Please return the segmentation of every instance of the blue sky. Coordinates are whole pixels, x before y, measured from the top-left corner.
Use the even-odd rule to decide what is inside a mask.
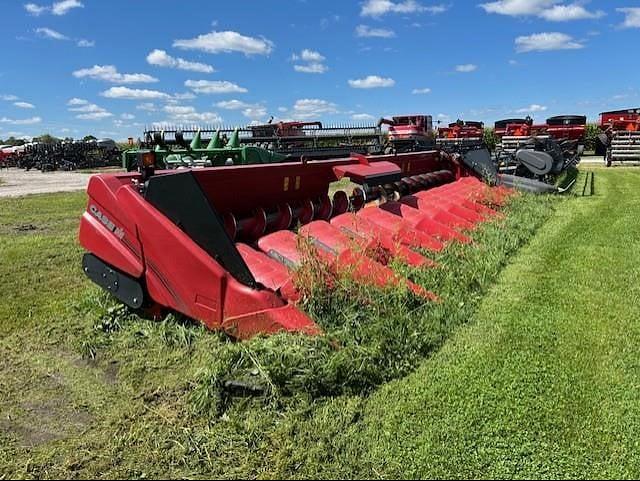
[[[283,119],[320,119],[326,122],[369,122],[384,115],[424,113],[446,121],[461,118],[490,122],[500,118],[529,114],[541,120],[558,113],[586,114],[594,120],[600,111],[640,105],[640,68],[638,64],[640,36],[640,0],[385,0],[337,1],[287,0],[220,2],[197,0],[37,0],[29,1],[7,0],[3,4],[3,27],[0,31],[3,59],[0,69],[0,138],[48,133],[59,136],[79,137],[90,133],[120,139],[140,135],[145,125],[155,123],[244,125],[252,121],[266,121],[271,115]]]

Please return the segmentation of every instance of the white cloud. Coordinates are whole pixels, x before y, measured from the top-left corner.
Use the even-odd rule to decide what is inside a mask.
[[[216,70],[210,65],[202,63],[188,61],[184,59],[172,57],[164,50],[154,49],[147,57],[147,61],[149,64],[161,67],[172,68],[203,73],[212,73]]]
[[[25,102],[15,102],[13,105],[19,108],[26,109],[34,109],[35,107],[33,104]]]
[[[449,8],[445,5],[425,6],[415,0],[407,0],[396,2],[389,0],[368,0],[363,3],[361,11],[361,16],[379,17],[389,13],[418,13],[425,12],[433,14],[439,14],[444,12]]]
[[[227,101],[223,101],[216,103],[216,107],[228,110],[241,110],[243,115],[248,118],[253,119],[259,119],[264,118],[267,114],[267,109],[263,105],[257,104],[252,104],[248,103],[238,100],[231,100]]]
[[[369,114],[363,113],[359,114],[354,114],[350,117],[354,120],[359,121],[375,120],[375,117]]]
[[[521,36],[515,39],[516,50],[521,53],[537,51],[545,51],[579,49],[585,48],[583,44],[575,40],[570,36],[562,33],[554,32],[549,33],[541,33],[528,36]]]
[[[95,104],[88,103],[82,105],[67,109],[72,112],[87,113],[91,113],[106,112],[106,109],[102,108]]]
[[[265,118],[267,114],[266,108],[261,106],[257,106],[255,107],[251,107],[243,110],[242,113],[244,116],[250,119],[256,120]]]
[[[347,81],[352,88],[366,89],[377,88],[384,88],[393,87],[395,84],[395,80],[391,78],[385,78],[375,75],[370,75],[365,78],[361,79],[351,80]]]
[[[73,76],[77,78],[89,78],[114,83],[130,84],[135,83],[151,83],[158,82],[158,79],[145,74],[122,74],[118,72],[115,66],[111,65],[100,66],[95,64],[92,68],[83,69],[73,72]]]
[[[68,101],[67,105],[70,106],[86,105],[90,103],[87,100],[78,98],[73,98]]]
[[[581,5],[577,4],[571,4],[569,5],[556,5],[549,9],[541,12],[539,16],[547,20],[557,22],[570,21],[586,19],[597,19],[602,17],[606,14],[600,10],[594,12],[590,12]]]
[[[64,15],[72,9],[77,8],[83,8],[84,6],[80,1],[76,0],[61,0],[63,1],[56,2],[52,5],[51,9],[53,14],[58,16]]]
[[[198,50],[210,53],[221,53],[240,52],[249,55],[267,55],[271,53],[274,47],[272,42],[264,38],[257,38],[245,36],[233,31],[225,31],[221,32],[213,31],[213,32],[199,36],[193,39],[176,40],[172,46],[183,49]]]
[[[13,119],[5,117],[0,118],[0,123],[3,123],[15,125],[32,125],[37,124],[42,122],[42,117],[34,117],[26,119]]]
[[[23,6],[27,12],[33,15],[38,16],[49,11],[54,15],[60,16],[64,15],[74,8],[84,8],[83,3],[77,0],[60,0],[62,1],[55,2],[50,6],[43,6],[33,3],[28,3]]]
[[[204,94],[217,94],[240,93],[246,93],[248,90],[231,82],[225,81],[208,81],[202,80],[198,81],[192,80],[188,80],[184,83],[186,87],[192,89],[194,92]]]
[[[292,116],[298,119],[302,119],[317,118],[323,115],[330,115],[339,113],[338,109],[336,104],[320,99],[298,99],[295,103],[291,112]]]
[[[35,16],[39,16],[40,15],[48,10],[48,7],[44,6],[40,6],[36,4],[32,3],[29,3],[24,5],[24,7],[28,13],[29,13]]]
[[[419,89],[414,89],[412,92],[413,95],[429,94],[432,90],[429,88],[421,88]]]
[[[518,110],[517,109],[517,113],[537,113],[547,111],[548,107],[546,106],[541,105],[537,104],[533,104],[529,106]]]
[[[0,95],[0,99],[1,99],[5,101],[16,101],[20,98],[14,95]]]
[[[593,12],[586,9],[580,2],[576,2],[568,4],[560,4],[562,0],[499,0],[479,5],[488,13],[492,13],[510,16],[536,16],[551,21],[557,22],[590,19],[595,19],[603,17],[606,14],[600,10]]]
[[[74,98],[67,103],[69,107],[68,110],[77,114],[75,118],[82,120],[90,120],[94,121],[101,120],[114,116],[105,109],[84,99]]]
[[[325,59],[323,55],[316,51],[305,49],[299,54],[293,54],[292,61],[299,61],[306,62],[302,65],[298,64],[294,65],[294,71],[305,73],[322,74],[328,71],[328,67],[323,63]]]
[[[294,53],[291,60],[296,61],[301,60],[305,62],[323,62],[326,58],[321,54],[319,52],[308,49],[304,49],[299,55]]]
[[[623,28],[640,28],[640,8],[636,7],[632,8],[631,7],[627,8],[619,8],[615,11],[625,14],[625,20],[622,25]]]
[[[462,65],[457,65],[455,69],[457,71],[455,72],[464,73],[470,73],[476,71],[478,68],[478,66],[474,64],[464,64]]]
[[[93,112],[84,114],[80,114],[76,116],[77,119],[84,120],[94,120],[92,121],[102,120],[113,116],[113,114],[109,112],[104,111],[102,112]]]
[[[152,112],[157,111],[155,104],[151,103],[144,103],[136,106],[136,109],[139,110],[143,111]]]
[[[194,113],[196,112],[195,108],[191,106],[166,105],[163,109],[166,112],[172,115],[184,115]]]
[[[123,87],[113,87],[101,93],[101,95],[107,98],[119,99],[138,100],[165,99],[171,98],[171,96],[165,93],[159,91],[142,89],[132,89],[127,87]]]
[[[197,112],[195,108],[190,106],[167,105],[163,110],[168,113],[172,122],[181,123],[221,123],[222,119],[216,112]]]
[[[120,115],[121,119],[126,120],[134,120],[136,117],[134,115],[126,113]]]
[[[357,37],[366,38],[376,37],[381,38],[390,38],[395,37],[395,32],[392,30],[380,28],[374,28],[364,25],[357,25],[355,33]]]
[[[488,13],[493,13],[511,16],[518,16],[537,15],[545,9],[552,7],[554,4],[558,3],[558,0],[500,0],[479,5]]]
[[[256,106],[239,100],[230,100],[228,101],[222,101],[215,104],[219,108],[230,110],[240,110]]]
[[[322,74],[327,72],[328,68],[326,65],[318,63],[312,63],[305,65],[294,65],[294,69],[296,72],[316,74]]]
[[[198,97],[194,94],[190,92],[187,92],[183,93],[178,93],[174,94],[173,98],[177,100],[192,100],[197,98]]]
[[[56,31],[49,28],[38,28],[37,30],[36,28],[36,33],[42,37],[57,40],[69,40],[69,37],[68,37],[61,33]]]
[[[77,41],[77,46],[83,48],[91,48],[95,46],[95,41],[90,41],[85,39],[81,39]]]

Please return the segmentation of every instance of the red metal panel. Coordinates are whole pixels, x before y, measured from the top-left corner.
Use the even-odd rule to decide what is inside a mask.
[[[429,207],[428,209],[420,210],[399,202],[389,202],[382,205],[381,208],[387,211],[404,218],[416,225],[426,219],[430,219],[436,222],[457,230],[473,230],[475,225],[460,217],[447,211],[438,208],[434,206]]]
[[[450,201],[442,201],[440,200],[435,202],[431,199],[425,199],[414,196],[405,196],[399,201],[422,212],[426,212],[428,214],[436,209],[445,211],[463,219],[472,224],[476,224],[483,221],[484,217],[472,210],[466,208]]]
[[[297,266],[302,263],[304,255],[300,252],[309,249],[309,254],[322,258],[334,272],[340,275],[349,275],[356,281],[366,284],[384,288],[404,284],[415,294],[430,300],[436,300],[437,296],[409,281],[399,277],[389,268],[367,257],[351,248],[349,238],[338,229],[323,221],[316,221],[301,228],[300,237],[288,232],[279,232],[262,238],[259,242],[260,249],[275,259],[283,259],[292,263]]]
[[[398,235],[395,236],[389,231],[364,218],[351,213],[338,216],[331,220],[331,224],[339,228],[350,236],[364,248],[371,252],[372,243],[375,255],[374,259],[384,264],[388,263],[386,251],[391,258],[396,258],[411,266],[418,267],[435,267],[436,263],[412,250],[402,243]]]
[[[293,284],[291,274],[287,267],[261,252],[257,251],[245,244],[238,243],[236,246],[240,254],[252,273],[256,281],[273,291],[281,294],[283,298],[289,301],[296,302],[300,300],[300,295]]]
[[[410,219],[405,219],[381,208],[369,208],[361,211],[357,214],[359,218],[363,218],[373,223],[390,232],[404,244],[409,246],[416,247],[435,252],[443,251],[444,247],[443,241],[451,240],[454,238],[453,233],[449,238],[445,239],[442,237],[436,238],[435,233],[430,229],[417,227],[417,223]]]
[[[396,164],[389,162],[384,161],[380,162],[375,162],[372,164],[353,164],[344,166],[340,166],[333,168],[337,178],[340,179],[347,177],[357,184],[367,184],[369,179],[374,179],[377,177],[393,175],[397,175],[401,173],[400,169]]]

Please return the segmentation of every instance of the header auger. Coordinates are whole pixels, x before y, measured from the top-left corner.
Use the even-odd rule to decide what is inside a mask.
[[[496,210],[511,192],[501,187],[491,188],[468,174],[458,156],[436,151],[370,156],[357,155],[333,160],[226,166],[155,172],[152,154],[139,152],[140,173],[94,175],[88,187],[89,203],[80,226],[80,242],[87,251],[83,263],[86,275],[129,307],[153,313],[176,311],[239,339],[282,331],[300,332],[313,335],[322,331],[297,305],[301,295],[296,285],[295,276],[309,254],[323,262],[335,275],[347,274],[360,283],[381,287],[402,286],[426,302],[438,302],[438,295],[394,272],[389,263],[394,258],[414,267],[431,268],[434,264],[427,253],[440,251],[449,242],[469,242],[472,231],[478,224],[498,215]],[[329,197],[330,184],[346,177],[358,186],[350,193],[341,190]]]

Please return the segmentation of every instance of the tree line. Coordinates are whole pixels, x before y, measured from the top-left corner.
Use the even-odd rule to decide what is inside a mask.
[[[76,140],[70,137],[62,138],[55,137],[49,134],[45,134],[38,137],[34,137],[31,142],[34,142],[48,144],[53,144],[58,143],[64,141],[72,141]],[[22,138],[16,138],[12,136],[5,140],[0,139],[0,145],[19,146],[25,145],[28,141]],[[97,138],[92,135],[88,135],[81,140],[88,141],[97,140]]]

